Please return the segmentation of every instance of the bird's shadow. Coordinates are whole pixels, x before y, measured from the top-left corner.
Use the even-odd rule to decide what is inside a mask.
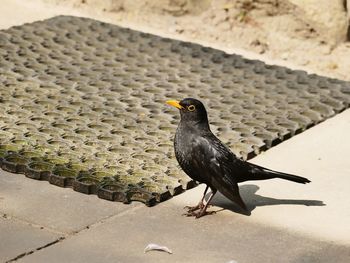
[[[280,205],[293,205],[316,206],[325,206],[324,202],[319,200],[314,200],[292,199],[278,199],[267,197],[262,196],[255,193],[260,189],[257,185],[249,184],[240,186],[240,194],[242,198],[246,204],[248,211],[243,211],[237,206],[225,197],[220,193],[216,194],[211,203],[211,204],[223,208],[216,212],[218,212],[226,209],[231,211],[245,215],[250,216],[252,211],[257,207],[261,206]],[[210,193],[206,197],[207,200],[210,194]]]

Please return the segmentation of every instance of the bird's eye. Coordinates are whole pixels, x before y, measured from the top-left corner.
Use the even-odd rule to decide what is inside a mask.
[[[195,106],[193,105],[191,105],[187,107],[188,111],[194,111],[195,110]]]

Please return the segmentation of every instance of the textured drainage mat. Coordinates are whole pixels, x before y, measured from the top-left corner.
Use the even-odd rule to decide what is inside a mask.
[[[249,158],[270,147],[347,108],[350,101],[350,83],[291,70],[283,67],[265,65],[263,62],[251,60],[194,44],[166,39],[83,18],[67,17],[58,17],[48,20],[11,28],[0,32],[0,156],[2,169],[17,173],[24,173],[27,177],[44,180],[61,187],[70,187],[82,193],[95,194],[102,198],[126,203],[136,200],[152,205],[196,185],[178,169],[176,161],[173,157],[172,139],[179,119],[178,112],[163,103],[168,99],[180,99],[188,96],[201,98],[208,105],[210,118],[214,132],[236,152],[245,158]]]

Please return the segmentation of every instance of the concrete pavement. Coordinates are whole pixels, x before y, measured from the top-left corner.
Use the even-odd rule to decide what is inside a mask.
[[[48,230],[43,230],[43,228],[38,226],[34,226],[16,219],[14,218],[8,218],[4,213],[0,219],[0,231],[1,235],[0,242],[0,261],[2,262],[22,256],[27,252],[34,251],[38,249],[58,241],[62,236],[58,233],[52,232]]]
[[[200,186],[152,208],[136,203],[129,205],[110,202],[51,185],[47,182],[36,181],[23,176],[0,171],[0,262],[183,262],[227,262],[234,260],[240,263],[247,262],[350,262],[350,193],[348,189],[350,178],[349,150],[350,146],[350,109],[330,119],[256,157],[251,161],[267,167],[308,177],[313,182],[305,186],[280,180],[244,183],[241,187],[242,196],[251,210],[251,216],[245,216],[235,212],[236,208],[222,196],[218,196],[214,201],[217,214],[197,220],[181,216],[185,205],[196,204],[205,186]],[[60,14],[79,14],[66,10],[59,10],[43,7],[32,10],[24,4],[12,0],[13,6],[7,5],[1,10],[1,14],[10,14],[16,9],[15,15],[2,16],[0,23],[1,28],[45,18]],[[145,254],[143,250],[149,242],[168,246],[173,251],[172,255],[154,251]]]

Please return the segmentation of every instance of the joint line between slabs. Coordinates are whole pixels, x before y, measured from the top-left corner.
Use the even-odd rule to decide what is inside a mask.
[[[65,238],[66,237],[61,237],[49,243],[32,250],[27,252],[25,252],[17,256],[16,257],[5,262],[6,263],[16,262],[18,260],[24,257],[32,254],[36,252],[51,246],[60,242],[64,240]]]

